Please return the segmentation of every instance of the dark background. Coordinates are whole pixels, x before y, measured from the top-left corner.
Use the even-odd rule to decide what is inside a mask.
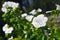
[[[2,6],[2,4],[6,1],[11,1],[20,3],[20,6],[23,10],[22,6],[23,7],[24,5],[28,13],[28,9],[29,10],[40,8],[44,11],[51,10],[56,8],[55,4],[60,4],[60,0],[31,0],[30,2],[33,1],[33,2],[30,6],[30,4],[28,0],[0,0],[0,10]],[[25,1],[27,2],[23,4],[24,1]],[[24,11],[25,11],[25,10],[24,9]]]

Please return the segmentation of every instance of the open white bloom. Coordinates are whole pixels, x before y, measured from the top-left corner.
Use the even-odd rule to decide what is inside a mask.
[[[26,18],[26,20],[31,21],[33,20],[31,19],[35,16],[31,15],[27,15]]]
[[[13,29],[13,27],[8,28],[8,24],[6,24],[3,26],[3,30],[6,34],[11,33],[12,33]]]
[[[36,14],[36,10],[34,8],[30,13],[30,14],[35,15]]]
[[[60,5],[56,4],[56,10],[60,10]]]
[[[32,25],[33,23],[34,27],[39,28],[46,25],[46,23],[48,19],[46,16],[45,18],[43,14],[41,14],[39,15],[38,16],[33,18]]]
[[[8,1],[9,2],[4,2],[4,4],[2,6],[2,11],[6,13],[7,13],[7,9],[8,7],[12,7],[14,9],[18,7],[19,5],[19,4],[14,2]]]
[[[42,9],[38,8],[37,11],[38,12],[42,12]]]
[[[8,40],[12,40],[13,38],[13,36],[10,37],[12,38],[8,38]]]
[[[25,17],[27,16],[27,13],[25,13],[20,16]]]
[[[51,13],[53,11],[46,11],[46,13]]]

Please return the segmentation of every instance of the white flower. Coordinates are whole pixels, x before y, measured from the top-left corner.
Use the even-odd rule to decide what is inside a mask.
[[[33,23],[34,27],[39,28],[46,25],[46,23],[48,19],[46,16],[45,18],[43,14],[41,14],[39,15],[38,16],[33,18],[32,25]]]
[[[27,13],[25,13],[20,16],[25,17],[27,16]]]
[[[4,30],[5,34],[12,33],[13,29],[13,27],[8,28],[8,24],[5,24],[3,27],[3,32]]]
[[[2,9],[1,10],[6,13],[7,13],[7,9],[8,7],[12,7],[13,9],[13,10],[19,6],[19,4],[14,2],[8,1],[9,2],[4,2],[3,6],[2,4]]]
[[[8,28],[5,32],[6,34],[11,33],[12,33],[13,29],[11,26],[10,28]]]
[[[7,28],[8,30],[7,26],[8,28],[8,24],[5,24],[3,27],[3,31],[6,31]]]
[[[35,15],[36,14],[36,10],[35,9],[31,11],[30,14]]]
[[[38,12],[42,12],[42,9],[38,8],[37,11]]]
[[[53,11],[46,11],[46,13],[51,13]]]
[[[60,10],[60,5],[56,4],[56,10]]]
[[[26,18],[26,20],[31,21],[34,16],[30,15],[27,15]]]
[[[8,38],[8,40],[12,40],[13,38],[13,36],[10,37],[12,38]]]

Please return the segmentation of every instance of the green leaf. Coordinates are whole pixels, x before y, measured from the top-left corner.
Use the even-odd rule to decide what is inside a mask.
[[[7,15],[8,14],[3,14],[2,17],[6,17]]]
[[[44,34],[42,37],[42,40],[44,40]]]
[[[14,20],[14,18],[10,18],[10,22],[13,22]]]

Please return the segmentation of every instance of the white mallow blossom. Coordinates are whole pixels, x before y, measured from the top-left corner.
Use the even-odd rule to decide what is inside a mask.
[[[19,3],[14,3],[16,2],[7,1],[9,2],[4,2],[3,6],[2,4],[2,9],[1,10],[6,13],[7,13],[7,9],[8,7],[12,7],[14,9],[18,7],[19,5]]]
[[[38,12],[42,12],[42,9],[38,8],[37,11]]]
[[[25,13],[20,16],[25,17],[27,16],[27,13]]]
[[[13,38],[13,36],[10,37],[12,38],[8,38],[8,40],[12,40]]]
[[[39,15],[38,16],[33,18],[32,25],[33,23],[34,27],[39,28],[46,25],[46,23],[48,19],[46,16],[45,18],[43,14],[41,14]]]
[[[60,5],[56,4],[56,10],[60,10]]]
[[[53,11],[46,11],[46,13],[51,13]]]
[[[35,16],[31,15],[27,15],[26,18],[27,21],[32,21],[32,18]]]
[[[36,10],[34,8],[30,13],[30,14],[35,15],[36,14]]]
[[[13,27],[8,28],[8,24],[6,24],[3,26],[3,30],[6,34],[11,33],[12,33],[13,29]]]

